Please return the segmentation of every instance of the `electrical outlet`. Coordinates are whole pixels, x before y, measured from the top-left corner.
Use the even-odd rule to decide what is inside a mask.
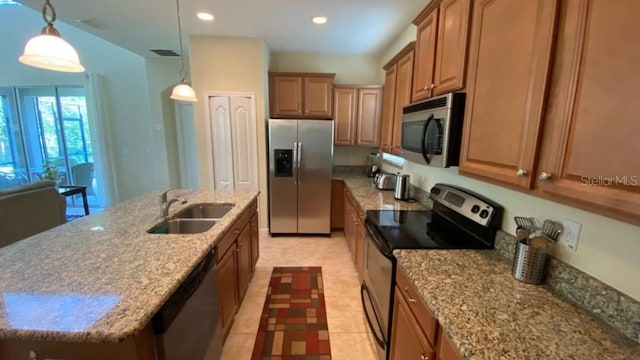
[[[568,219],[562,219],[563,230],[559,242],[566,247],[572,251],[576,251],[582,224]]]

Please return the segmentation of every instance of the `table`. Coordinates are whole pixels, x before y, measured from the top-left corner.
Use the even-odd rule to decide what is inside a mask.
[[[72,196],[78,194],[82,195],[83,202],[85,215],[89,215],[89,208],[86,191],[87,186],[81,185],[59,185],[58,190],[60,194],[66,197]]]

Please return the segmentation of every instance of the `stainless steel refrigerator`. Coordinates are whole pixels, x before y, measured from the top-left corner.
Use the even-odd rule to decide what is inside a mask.
[[[294,233],[313,234],[330,234],[331,191],[334,123],[330,120],[304,120],[270,119],[268,124],[269,138],[269,200],[270,234],[290,234]]]

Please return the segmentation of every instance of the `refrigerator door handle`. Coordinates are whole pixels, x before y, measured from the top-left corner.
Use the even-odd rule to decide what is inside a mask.
[[[302,172],[298,170],[300,170],[300,169],[302,157],[302,143],[300,142],[298,143],[297,144],[298,148],[297,149],[297,157],[298,177],[298,184],[301,184],[302,182]]]
[[[298,183],[298,143],[294,141],[293,146],[293,179],[294,185],[297,185]]]

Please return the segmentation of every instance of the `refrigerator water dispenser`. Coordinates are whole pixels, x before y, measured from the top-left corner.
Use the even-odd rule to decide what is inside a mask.
[[[292,154],[293,150],[289,149],[274,149],[275,169],[274,177],[293,177],[293,170],[292,161],[293,156]]]

